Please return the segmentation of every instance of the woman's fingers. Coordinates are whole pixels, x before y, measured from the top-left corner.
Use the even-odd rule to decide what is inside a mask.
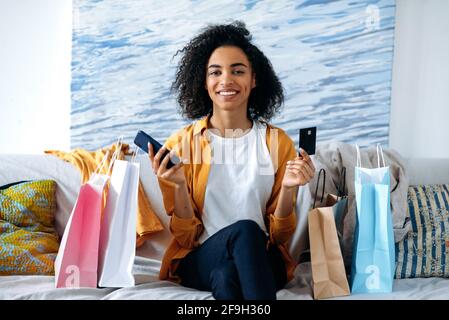
[[[167,166],[169,159],[170,161],[170,157],[169,153],[167,153],[162,160],[159,167],[157,172],[158,172],[157,176],[162,176],[167,170]],[[162,151],[162,148],[161,149]]]
[[[183,165],[183,163],[182,161],[180,162],[171,168],[161,175],[161,178],[167,179],[166,178],[170,177],[170,175],[171,175]]]
[[[309,164],[312,170],[315,171],[315,166],[314,168],[313,162],[309,155],[308,154],[305,150],[301,148],[300,150],[300,154],[299,154],[303,159],[305,161]]]
[[[308,161],[310,160],[310,156],[308,154],[304,149],[300,148],[300,154],[303,158],[304,160]]]
[[[149,143],[147,144],[148,150],[148,154],[150,158],[151,162],[153,160],[154,154],[152,145]]]
[[[289,169],[291,173],[297,174],[304,178],[306,182],[309,182],[313,177],[313,175],[312,175],[306,171],[302,170],[300,169],[302,168],[292,167]]]
[[[312,179],[315,173],[315,171],[311,169],[310,165],[306,162],[302,160],[298,160],[294,161],[291,161],[291,162],[287,164],[287,168],[297,171],[299,171],[305,174],[305,176],[310,177],[310,179]]]
[[[299,182],[301,185],[301,182],[306,183],[310,180],[308,175],[304,172],[303,171],[292,168],[288,168],[289,172],[295,175],[297,176],[295,177],[299,177],[300,181]]]
[[[315,171],[307,161],[297,159],[297,160],[288,161],[287,164],[287,166],[297,166],[302,170],[306,171],[307,173],[313,177]]]
[[[153,168],[155,172],[159,172],[160,167],[162,163],[161,164],[161,159],[167,149],[164,145],[163,147],[161,147],[154,157],[153,162]]]
[[[172,174],[173,172],[177,170],[177,168],[181,167],[181,166],[183,163],[183,161],[179,160],[181,161],[166,171],[167,174],[168,172],[168,176]],[[168,159],[166,162],[168,165],[168,160],[174,159],[172,158],[177,155],[173,148],[168,154],[167,153]]]
[[[305,161],[301,160],[300,164],[299,164],[303,169],[305,171],[310,175],[313,176],[314,174],[314,169],[313,171],[309,163]],[[297,165],[295,162],[294,165]]]
[[[154,172],[153,159],[154,161],[154,153],[152,145],[149,142],[148,145],[148,154],[150,161],[151,166]]]
[[[307,169],[310,175],[313,177],[313,176],[315,173],[315,171],[313,167],[312,169],[313,165],[309,162],[305,162],[305,166]]]

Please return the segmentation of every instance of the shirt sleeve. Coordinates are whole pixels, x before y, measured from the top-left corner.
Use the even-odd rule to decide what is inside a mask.
[[[195,215],[191,218],[178,218],[175,214],[171,216],[170,225],[170,230],[178,243],[182,247],[190,249],[199,246],[198,238],[198,234],[202,231],[202,223]]]

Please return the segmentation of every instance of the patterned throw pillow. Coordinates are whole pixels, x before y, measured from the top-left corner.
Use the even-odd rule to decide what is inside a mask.
[[[435,277],[449,277],[449,184],[443,185],[435,185],[413,186],[409,187],[408,194],[408,215],[411,221],[412,229],[406,237],[400,242],[396,244],[396,278]]]
[[[0,188],[0,275],[54,275],[54,262],[59,246],[59,241],[57,233],[54,227],[54,217],[56,209],[55,191],[57,186],[54,180],[40,180],[38,181],[21,182]]]

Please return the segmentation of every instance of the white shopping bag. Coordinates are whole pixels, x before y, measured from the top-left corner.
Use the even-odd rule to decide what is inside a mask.
[[[100,236],[99,257],[99,265],[98,269],[99,281],[98,285],[101,287],[125,287],[134,286],[135,282],[132,272],[134,262],[136,246],[136,229],[138,194],[139,172],[139,163],[132,162],[121,160],[116,160],[112,171],[107,201],[102,220]]]

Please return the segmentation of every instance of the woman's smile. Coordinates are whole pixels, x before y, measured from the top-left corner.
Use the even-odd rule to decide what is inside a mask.
[[[232,101],[234,100],[239,93],[241,91],[233,90],[228,90],[224,89],[226,90],[221,90],[217,92],[217,94],[221,100],[225,102]]]

